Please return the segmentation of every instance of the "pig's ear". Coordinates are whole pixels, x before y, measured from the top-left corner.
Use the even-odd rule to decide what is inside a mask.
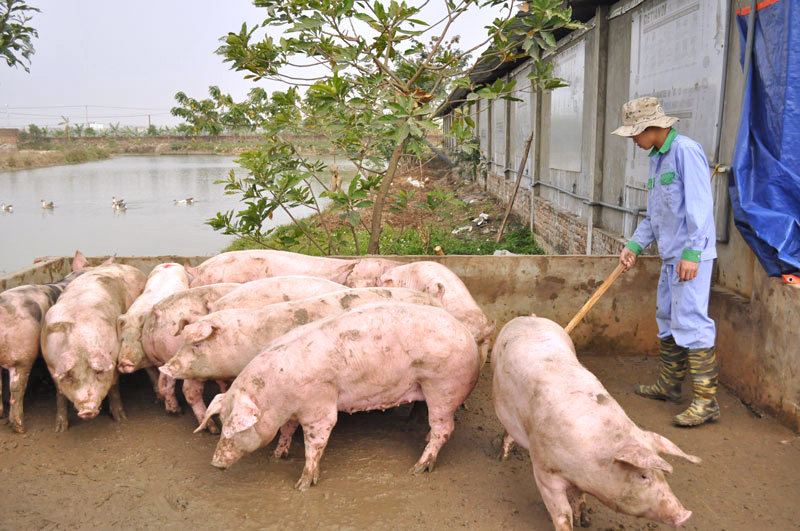
[[[115,263],[115,261],[116,253],[109,258],[103,262],[102,261],[102,265],[105,265]]]
[[[348,278],[352,273],[355,266],[358,262],[353,262],[340,267],[336,269],[334,273],[331,277],[330,280],[337,283],[345,285],[347,282]]]
[[[696,456],[687,454],[671,441],[657,433],[647,431],[646,434],[648,435],[655,446],[658,452],[683,458],[695,464],[702,462],[700,458]]]
[[[205,429],[209,421],[213,415],[220,413],[222,407],[222,403],[226,393],[218,393],[212,400],[207,409],[206,414],[199,426],[195,429],[193,433],[197,433]]]
[[[72,262],[72,271],[80,270],[86,268],[88,264],[88,262],[83,254],[77,249]]]
[[[184,268],[190,278],[190,282],[196,278],[197,276],[197,269],[188,265],[184,265]]]
[[[210,336],[218,327],[206,320],[202,320],[186,326],[183,330],[183,335],[185,340],[192,343],[197,343],[204,340]]]
[[[425,289],[430,292],[428,293],[438,299],[441,304],[443,302],[443,298],[445,294],[445,287],[443,283],[437,282],[434,287],[429,289]]]
[[[258,416],[260,412],[257,406],[247,394],[239,394],[232,408],[231,414],[224,425],[222,432],[223,437],[229,438],[255,425],[258,420]]]
[[[109,356],[98,354],[91,354],[88,359],[89,364],[92,369],[97,372],[106,372],[110,371],[114,369],[114,365],[113,360]]]
[[[668,463],[656,453],[648,448],[637,442],[630,442],[618,450],[614,457],[615,461],[623,462],[642,469],[658,469],[669,473],[673,470],[672,466]]]
[[[53,376],[58,379],[64,376],[75,366],[77,359],[73,351],[68,350],[60,354],[53,365]]]
[[[191,323],[189,321],[186,317],[181,317],[183,318],[180,318],[172,335],[177,336],[181,334],[185,326],[186,326]]]

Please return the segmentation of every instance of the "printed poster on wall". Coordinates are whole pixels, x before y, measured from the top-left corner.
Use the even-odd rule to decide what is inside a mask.
[[[568,86],[552,90],[550,110],[551,118],[549,164],[550,168],[576,172],[581,172],[582,146],[585,50],[585,40],[581,40],[553,57],[553,76],[567,80]]]
[[[654,96],[660,99],[666,113],[681,120],[674,126],[678,131],[698,141],[703,147],[709,162],[713,162],[722,79],[727,11],[723,0],[660,0],[643,4],[632,16],[630,99],[645,96]],[[636,147],[630,142],[628,149],[628,181],[641,188],[646,184],[649,165],[648,153]]]

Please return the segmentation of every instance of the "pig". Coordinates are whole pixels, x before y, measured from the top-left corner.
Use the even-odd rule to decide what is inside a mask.
[[[152,310],[146,313],[142,326],[141,345],[144,353],[151,364],[157,367],[169,360],[177,351],[181,343],[180,332],[183,325],[187,322],[193,322],[200,317],[208,314],[211,309],[211,304],[219,298],[239,287],[239,283],[220,283],[179,291],[160,300],[154,304]],[[166,410],[170,413],[179,413],[180,409],[175,393],[175,380],[160,373],[157,385],[157,396],[164,401]],[[188,394],[194,397],[194,392]]]
[[[216,311],[183,328],[183,343],[175,356],[158,369],[172,378],[187,378],[195,380],[233,380],[255,356],[268,344],[296,327],[360,306],[377,302],[403,302],[441,307],[441,301],[427,294],[404,288],[356,288],[299,300],[274,304],[260,308],[232,309]]]
[[[573,530],[573,518],[583,521],[586,492],[616,511],[647,518],[677,527],[686,522],[692,513],[684,508],[674,495],[665,479],[664,472],[671,472],[673,467],[658,455],[662,453],[681,457],[695,463],[701,462],[699,458],[685,453],[673,443],[661,435],[638,428],[594,375],[579,363],[570,337],[559,325],[547,319],[532,316],[515,318],[503,327],[492,350],[493,380],[493,400],[496,413],[506,432],[503,457],[507,456],[514,442],[529,450],[536,484],[557,531]]]
[[[42,322],[48,310],[57,300],[67,285],[88,269],[87,261],[81,252],[77,251],[72,262],[72,272],[58,282],[39,285],[27,285],[9,289],[0,294],[0,368],[8,370],[10,387],[9,414],[9,422],[12,430],[18,433],[25,433],[23,418],[23,401],[29,376],[40,349],[40,337]],[[0,378],[0,417],[3,413],[2,392],[2,378]]]
[[[189,275],[179,263],[165,263],[156,266],[148,275],[144,290],[140,296],[135,300],[126,313],[117,319],[117,328],[121,343],[119,355],[118,370],[122,373],[131,373],[139,369],[152,366],[152,362],[148,359],[143,350],[141,342],[143,324],[147,314],[151,312],[154,304],[164,298],[176,292],[188,289]]]
[[[488,356],[490,335],[494,331],[495,325],[489,323],[487,317],[473,298],[461,279],[447,267],[436,262],[428,261],[420,261],[394,267],[382,275],[379,280],[379,285],[389,287],[393,286],[414,289],[440,297],[444,308],[466,325],[481,348],[482,359],[485,363]]]
[[[225,309],[255,308],[281,302],[291,301],[348,289],[345,285],[321,278],[299,275],[289,275],[285,276],[271,277],[251,281],[240,285],[240,287],[221,297],[211,305],[211,311],[217,311]]]
[[[297,328],[271,343],[244,368],[227,392],[216,395],[197,431],[202,430],[213,415],[218,413],[224,425],[211,464],[220,468],[228,468],[245,455],[269,443],[280,429],[281,436],[276,453],[289,441],[298,424],[302,426],[305,446],[305,466],[295,488],[306,490],[319,480],[319,463],[339,411],[352,412],[388,408],[416,400],[425,400],[428,406],[430,430],[426,447],[412,470],[414,474],[433,470],[438,453],[454,429],[454,413],[475,386],[482,363],[478,349],[470,331],[447,311],[437,307],[394,302],[365,305]]]
[[[88,271],[69,284],[58,300],[46,314],[41,333],[41,347],[43,356],[58,390],[57,399],[56,433],[68,429],[67,398],[73,403],[82,419],[90,419],[97,416],[103,399],[108,395],[111,414],[116,421],[126,419],[117,385],[118,373],[116,367],[119,350],[119,341],[116,325],[118,317],[126,312],[145,287],[146,276],[135,267],[117,264],[106,264]]]
[[[399,263],[381,258],[369,258],[348,260],[306,255],[276,250],[249,250],[227,252],[208,259],[196,267],[185,266],[187,270],[193,277],[190,287],[195,287],[215,283],[231,282],[244,283],[261,278],[290,275],[305,275],[324,278],[340,283],[347,282],[350,287],[360,287],[373,286],[382,272]]]

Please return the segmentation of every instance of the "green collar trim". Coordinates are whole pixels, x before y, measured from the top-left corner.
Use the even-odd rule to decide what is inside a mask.
[[[657,154],[663,154],[669,151],[670,148],[673,141],[678,134],[674,128],[671,128],[661,148],[653,147],[650,153],[649,152],[649,157],[652,157]]]

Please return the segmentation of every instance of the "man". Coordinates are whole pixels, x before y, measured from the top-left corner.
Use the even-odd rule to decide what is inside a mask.
[[[679,402],[681,398],[681,384],[688,368],[692,380],[694,393],[690,407],[672,420],[678,426],[694,426],[720,418],[720,411],[716,398],[718,367],[715,358],[715,324],[707,314],[713,260],[716,256],[716,241],[708,163],[701,146],[695,141],[676,132],[671,126],[679,119],[666,116],[658,100],[652,97],[643,97],[625,103],[622,108],[622,125],[612,133],[631,138],[638,147],[650,151],[647,214],[620,255],[620,261],[627,272],[634,265],[637,255],[652,242],[656,242],[662,261],[661,273],[658,286],[656,318],[661,342],[659,379],[654,385],[639,385],[634,391],[643,397]]]

